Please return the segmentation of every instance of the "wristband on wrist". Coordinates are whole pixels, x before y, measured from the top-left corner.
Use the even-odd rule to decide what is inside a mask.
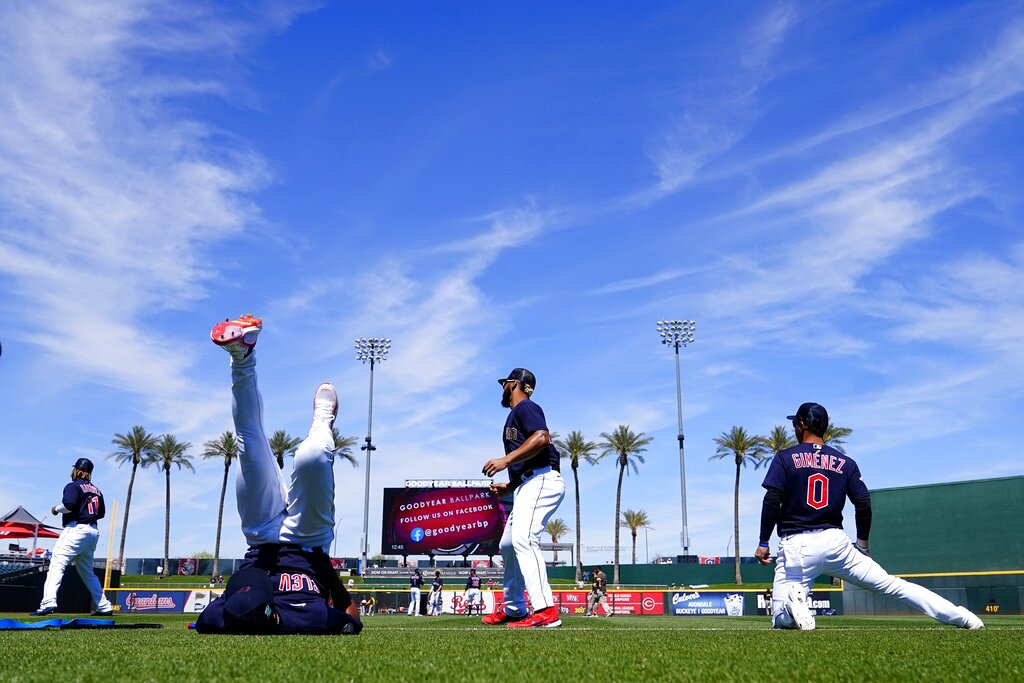
[[[761,543],[759,543],[759,547],[763,547],[767,548],[770,547],[769,543],[763,542]]]

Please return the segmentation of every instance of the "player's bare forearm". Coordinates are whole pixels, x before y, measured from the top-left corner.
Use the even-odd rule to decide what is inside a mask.
[[[512,464],[533,456],[551,443],[550,435],[547,431],[541,430],[531,434],[521,446],[503,457],[489,460],[483,467],[483,473],[488,476],[492,476],[506,469]]]
[[[509,487],[509,483],[492,483],[490,486],[490,491],[498,495],[499,496],[503,496],[507,495]]]

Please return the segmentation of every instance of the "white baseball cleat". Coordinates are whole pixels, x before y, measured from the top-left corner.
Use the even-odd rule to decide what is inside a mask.
[[[318,387],[314,395],[314,420],[318,420],[325,421],[332,425],[337,415],[338,407],[338,397],[334,386],[328,382],[323,382]]]
[[[816,626],[814,616],[811,614],[807,604],[807,590],[802,586],[795,586],[791,588],[789,596],[785,603],[785,607],[791,617],[799,630],[814,630]]]

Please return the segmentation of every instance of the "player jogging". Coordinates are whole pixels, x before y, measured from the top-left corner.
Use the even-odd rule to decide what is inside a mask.
[[[432,583],[431,590],[428,596],[428,616],[440,616],[442,609],[442,598],[443,580],[440,571],[436,570],[434,579]]]
[[[483,612],[483,604],[480,591],[481,581],[476,572],[476,568],[470,569],[470,574],[467,578],[464,596],[467,614],[472,615],[474,607],[478,607],[481,613]]]
[[[421,588],[423,584],[423,578],[420,570],[417,567],[410,576],[410,600],[407,612],[408,616],[420,616],[420,604]]]
[[[808,590],[817,576],[823,574],[841,578],[858,586],[899,599],[940,622],[968,629],[983,629],[983,622],[973,613],[918,585],[890,575],[869,556],[868,543],[871,520],[870,495],[854,459],[822,443],[829,419],[825,408],[816,403],[803,403],[795,415],[790,416],[799,446],[776,452],[762,484],[766,491],[762,508],[759,545],[754,555],[763,566],[771,563],[768,539],[777,525],[780,540],[772,593],[771,613],[774,628],[809,630],[815,629],[815,620],[807,605]],[[842,510],[848,497],[854,505],[858,542],[852,544],[842,528]]]
[[[79,458],[71,470],[71,482],[64,486],[61,505],[51,507],[51,515],[62,514],[63,529],[54,548],[44,586],[43,598],[39,608],[31,616],[44,616],[57,611],[57,594],[67,567],[73,561],[79,575],[90,594],[95,616],[108,616],[113,614],[113,607],[103,592],[102,587],[93,570],[93,559],[99,536],[97,522],[105,516],[105,506],[102,493],[91,481],[94,465],[89,459]]]
[[[591,593],[588,597],[588,602],[585,614],[586,617],[597,617],[597,607],[600,603],[603,606],[607,617],[612,616],[612,611],[609,607],[607,599],[607,577],[601,567],[597,567],[594,573]]]
[[[503,387],[502,406],[510,409],[503,432],[504,457],[488,460],[483,467],[483,473],[490,477],[505,469],[509,470],[509,483],[494,483],[490,489],[501,496],[514,490],[514,508],[508,518],[499,544],[504,564],[504,610],[483,617],[482,622],[489,625],[506,624],[511,627],[559,627],[561,622],[547,577],[545,563],[540,551],[540,536],[546,524],[564,498],[565,485],[560,473],[560,457],[551,440],[542,409],[530,399],[536,387],[536,378],[528,369],[516,368],[504,379],[498,380]],[[529,595],[534,611],[532,615],[527,614],[524,589]]]
[[[263,401],[257,386],[255,346],[263,321],[247,315],[217,324],[210,333],[213,341],[231,355],[232,413],[240,448],[236,495],[242,530],[249,548],[239,569],[230,578],[223,594],[203,611],[196,623],[197,632],[220,634],[358,634],[362,628],[357,608],[331,565],[328,549],[334,536],[334,444],[331,428],[337,414],[338,400],[334,386],[323,382],[314,393],[312,422],[308,435],[295,452],[293,467],[287,490],[263,429]]]

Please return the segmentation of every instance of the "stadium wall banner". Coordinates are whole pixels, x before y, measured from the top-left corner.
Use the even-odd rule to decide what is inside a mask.
[[[497,495],[488,489],[472,488],[384,488],[383,493],[382,554],[422,555],[427,554],[456,555],[498,555],[498,545],[507,515],[504,504]]]
[[[188,593],[188,597],[184,600],[183,609],[184,613],[201,613],[215,599],[223,593],[223,589],[216,589],[214,590],[195,590]]]
[[[717,593],[695,591],[671,592],[671,614],[678,616],[725,616],[738,617],[743,615],[745,599],[744,594],[740,593],[718,592]]]
[[[191,576],[197,575],[198,561],[196,558],[180,558],[178,561],[178,575]]]
[[[662,592],[646,592],[608,591],[607,596],[607,603],[613,614],[622,615],[634,614],[639,615],[664,615],[664,598]],[[580,591],[553,591],[556,603],[561,613],[571,615],[581,615],[585,613],[590,591]],[[604,606],[598,604],[597,611],[599,615],[607,614]]]
[[[833,592],[811,591],[808,595],[808,606],[812,614],[819,616],[833,616],[839,613],[836,605],[833,604]],[[756,607],[756,614],[767,616],[771,614],[771,606],[769,601],[763,593],[757,594]]]
[[[180,613],[184,611],[184,606],[191,592],[185,591],[157,591],[137,590],[123,591],[117,593],[117,605],[119,613],[136,613],[173,612]]]
[[[363,577],[373,579],[408,579],[414,568],[370,567],[365,570]],[[470,569],[462,567],[441,567],[442,576],[446,581],[453,580],[464,582],[470,573]],[[481,567],[475,568],[478,576],[485,581],[489,579],[497,582],[499,586],[503,576],[503,567]],[[428,567],[420,567],[427,585],[424,590],[429,590],[429,581],[433,575],[434,570]]]
[[[465,591],[459,590],[442,590],[442,613],[447,614],[467,614],[467,610],[468,604],[465,598]],[[483,604],[483,611],[479,614],[488,614],[496,611],[496,605],[503,604],[500,599],[496,601],[494,592],[482,590],[480,592],[480,599]],[[478,607],[473,609],[476,615]],[[425,591],[428,595],[430,591]],[[501,596],[500,592],[496,595]]]

